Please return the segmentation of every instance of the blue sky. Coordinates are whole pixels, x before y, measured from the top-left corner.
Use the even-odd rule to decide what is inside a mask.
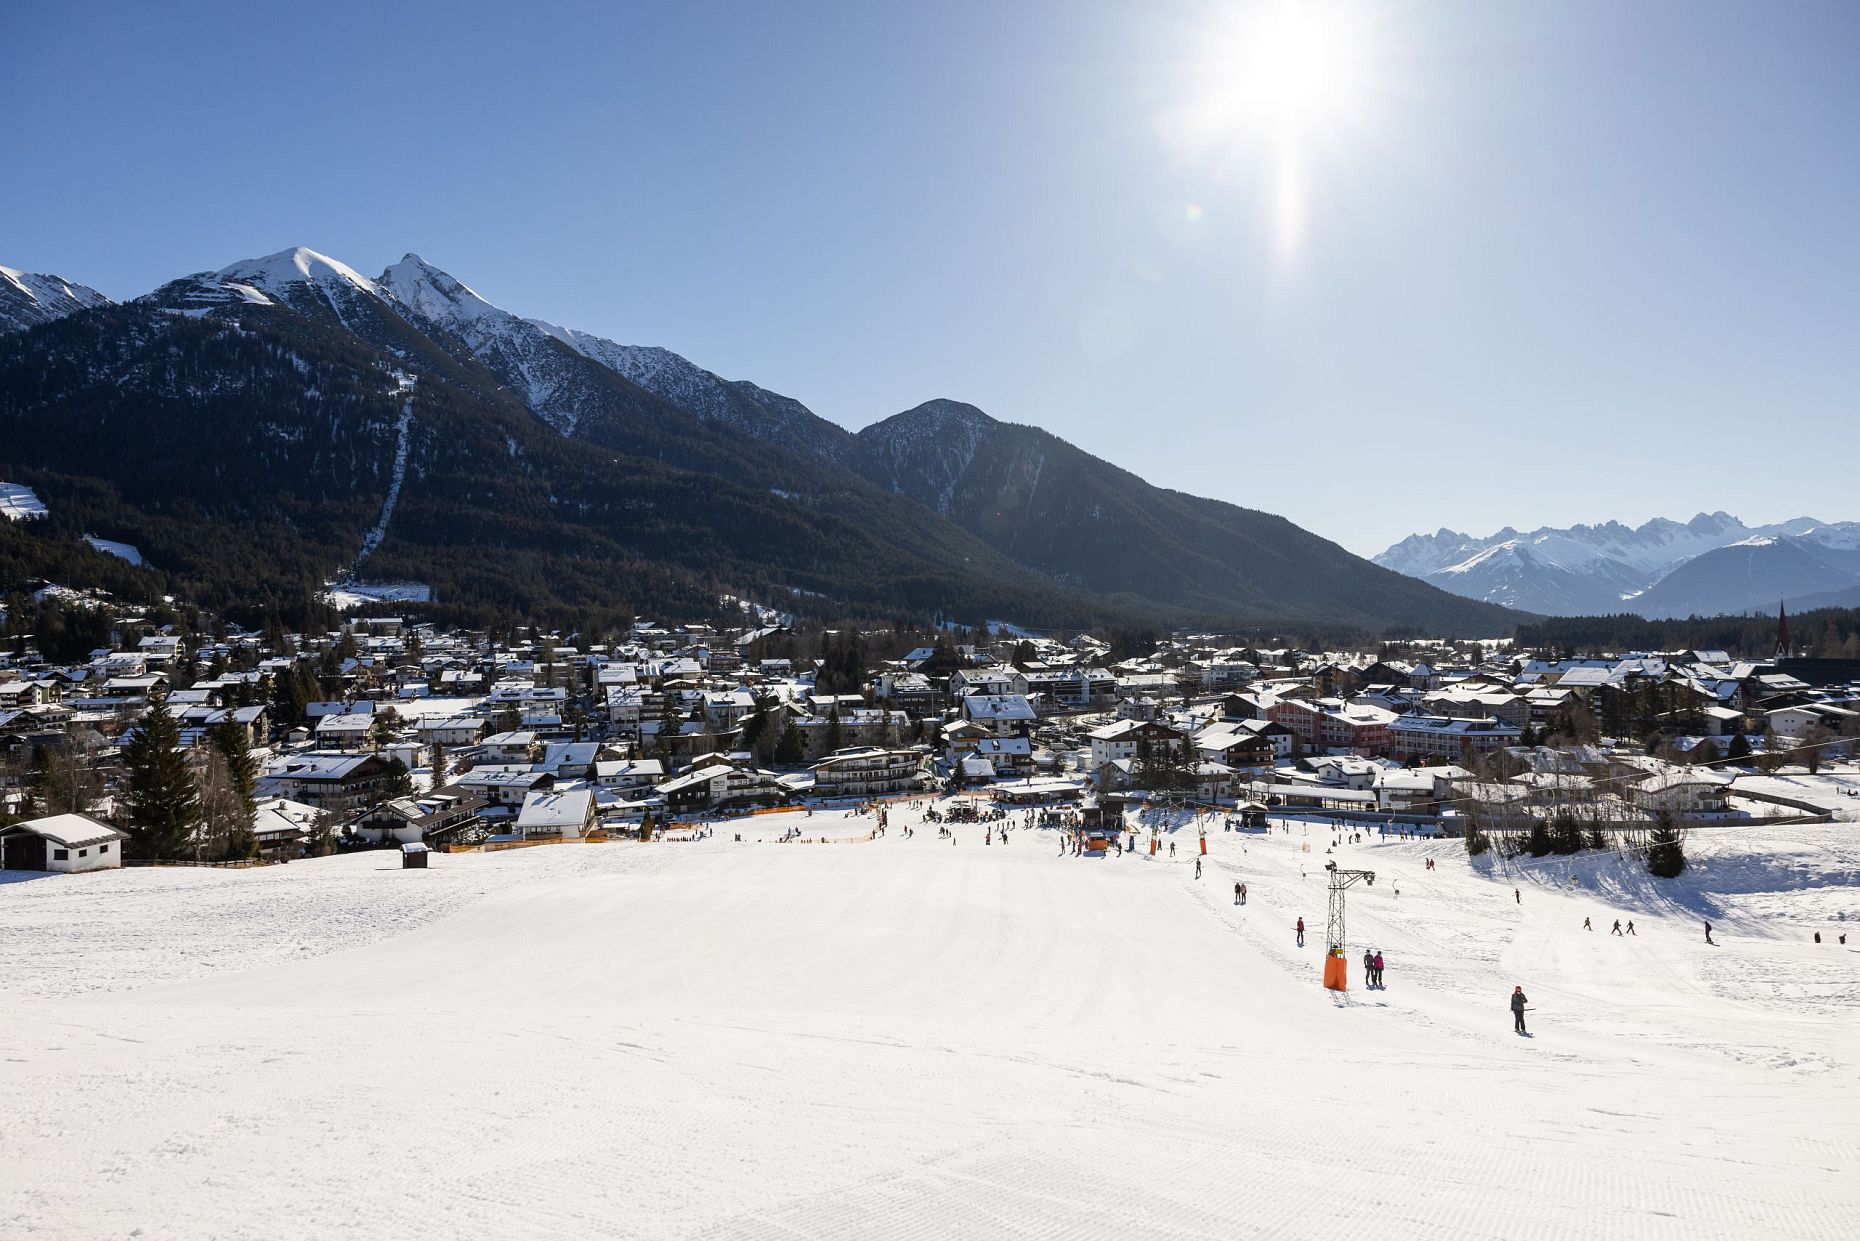
[[[0,263],[61,274],[127,298],[172,277],[303,243],[370,273],[415,250],[506,307],[633,343],[663,344],[728,377],[753,379],[853,428],[940,396],[1048,429],[1161,484],[1275,511],[1365,554],[1419,528],[1491,529],[1728,509],[1750,520],[1860,517],[1860,5],[1837,2],[1316,3],[1316,68],[1288,80],[1263,6],[1207,3],[385,4],[11,5],[3,13]],[[1231,98],[1272,77],[1274,119]]]

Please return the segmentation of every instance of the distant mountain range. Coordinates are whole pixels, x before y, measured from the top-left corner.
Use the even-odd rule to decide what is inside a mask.
[[[1519,532],[1508,527],[1483,539],[1446,529],[1408,537],[1373,558],[1376,563],[1471,598],[1550,615],[1597,615],[1627,612],[1657,619],[1774,609],[1780,599],[1798,609],[1825,606],[1860,606],[1860,522],[1827,523],[1806,517],[1754,528],[1723,512],[1700,513],[1685,523],[1656,518],[1634,529],[1618,522]]]
[[[723,591],[824,615],[1005,618],[1036,626],[1180,623],[1468,634],[1508,633],[1517,616],[1378,567],[1276,516],[1158,488],[1039,429],[1004,423],[957,401],[932,401],[853,433],[754,383],[726,380],[665,349],[626,345],[496,307],[451,275],[411,253],[376,277],[300,247],[181,278],[123,305],[70,281],[0,269],[0,479],[32,486],[51,511],[45,522],[0,523],[0,574],[82,575],[85,533],[139,547],[149,584],[223,608],[306,596],[334,576],[426,583],[440,602],[508,618],[600,607],[704,613]]]

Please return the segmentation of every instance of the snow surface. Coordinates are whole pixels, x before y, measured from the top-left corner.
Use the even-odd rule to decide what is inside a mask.
[[[89,287],[68,281],[57,275],[30,273],[0,264],[0,332],[20,330],[57,319],[82,309],[113,304],[108,297]]]
[[[97,550],[119,557],[133,564],[140,566],[144,561],[139,549],[132,544],[104,539],[86,533],[83,537],[88,544]]]
[[[32,488],[19,484],[0,482],[0,517],[14,521],[28,520],[46,517],[50,511]]]
[[[1335,999],[1318,986],[1328,831],[1296,825],[1266,838],[1212,831],[1207,878],[1192,878],[1190,826],[1175,822],[1179,857],[1070,857],[1042,830],[984,848],[978,826],[959,826],[953,846],[897,808],[890,837],[863,844],[776,845],[782,831],[859,838],[871,820],[827,813],[734,820],[706,841],[556,846],[485,855],[436,855],[418,872],[384,851],[252,870],[142,869],[32,878],[0,886],[0,1219],[8,1235],[39,1238],[904,1237],[1847,1237],[1859,1229],[1860,956],[1832,933],[1860,921],[1860,843],[1830,827],[1739,828],[1694,834],[1695,869],[1670,886],[1608,859],[1474,865],[1449,842],[1340,846],[1341,864],[1379,872],[1349,894],[1350,954],[1381,948],[1390,986]],[[1505,999],[1516,982],[1532,997],[1532,1039],[1514,1036]],[[1637,920],[1635,939],[1605,933],[1615,916]],[[1301,951],[1290,931],[1300,915],[1313,930]],[[1707,915],[1722,946],[1701,943]]]
[[[431,602],[432,589],[428,584],[409,582],[375,583],[356,581],[346,581],[339,584],[335,583],[328,584],[323,597],[329,605],[339,610],[346,610],[377,602]]]

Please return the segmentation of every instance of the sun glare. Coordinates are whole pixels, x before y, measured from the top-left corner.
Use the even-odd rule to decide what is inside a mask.
[[[1165,120],[1165,131],[1189,158],[1218,169],[1263,168],[1267,176],[1266,215],[1279,259],[1295,259],[1306,235],[1311,166],[1320,147],[1331,154],[1365,118],[1373,86],[1368,10],[1351,0],[1266,0],[1228,8],[1194,37],[1198,47],[1189,76],[1188,102]]]

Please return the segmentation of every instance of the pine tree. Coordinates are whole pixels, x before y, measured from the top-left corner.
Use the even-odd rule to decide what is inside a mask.
[[[1532,857],[1543,857],[1554,851],[1549,826],[1543,818],[1534,818],[1524,848]]]
[[[836,752],[844,746],[844,733],[840,717],[839,708],[836,706],[830,711],[826,733],[825,751],[830,754]]]
[[[1750,759],[1752,752],[1747,737],[1740,728],[1733,736],[1726,753],[1726,758],[1729,762],[1738,763],[1744,762]]]
[[[1561,855],[1571,855],[1580,852],[1583,846],[1583,838],[1580,825],[1574,815],[1567,813],[1555,815],[1551,821],[1549,830],[1552,852]]]
[[[448,757],[444,744],[436,742],[432,748],[431,765],[431,789],[436,790],[444,786],[447,777]]]
[[[774,750],[773,757],[776,764],[787,766],[797,765],[804,761],[804,753],[799,728],[791,724],[782,731]]]
[[[123,799],[129,837],[127,852],[136,858],[175,859],[188,854],[200,816],[198,790],[181,748],[178,726],[164,702],[157,702],[142,720],[136,734],[124,749],[128,791]]]
[[[414,792],[410,773],[404,762],[398,757],[389,758],[383,786],[384,799],[411,797]]]
[[[1650,874],[1663,878],[1674,878],[1683,873],[1686,863],[1683,846],[1684,833],[1670,808],[1661,807],[1649,839],[1647,858],[1647,868]]]

